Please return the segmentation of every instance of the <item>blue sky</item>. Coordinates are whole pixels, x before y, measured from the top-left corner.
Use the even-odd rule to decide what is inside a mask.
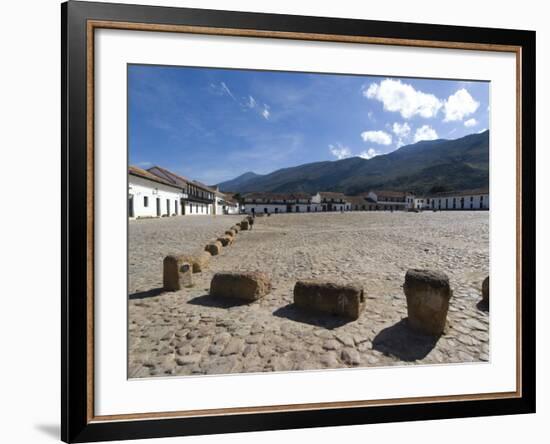
[[[355,156],[370,158],[418,141],[438,138],[453,139],[489,128],[489,82],[476,82],[388,77],[235,70],[222,69],[128,65],[129,163],[144,168],[160,165],[194,179],[210,184],[228,180],[248,171],[264,174],[282,168],[318,161],[334,160]]]

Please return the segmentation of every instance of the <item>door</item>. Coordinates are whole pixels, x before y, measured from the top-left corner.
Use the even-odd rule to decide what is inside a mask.
[[[160,198],[156,198],[156,211],[157,217],[160,217],[161,215],[161,205]]]
[[[166,200],[167,210],[167,216],[170,216],[171,214],[170,204],[170,200],[168,199]]]
[[[132,195],[130,195],[128,199],[128,213],[129,217],[133,218],[134,216],[134,196]]]

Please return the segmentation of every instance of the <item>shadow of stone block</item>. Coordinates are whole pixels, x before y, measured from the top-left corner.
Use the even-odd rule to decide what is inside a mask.
[[[414,361],[425,358],[438,342],[439,337],[430,336],[419,333],[411,329],[408,322],[407,317],[395,324],[380,331],[373,340],[373,349],[381,352],[385,354],[394,356],[404,361]]]
[[[313,312],[307,311],[297,306],[293,303],[279,308],[273,312],[273,315],[279,317],[288,319],[294,321],[325,328],[330,330],[340,327],[353,321],[352,319],[341,317],[336,315],[326,314],[319,312]]]
[[[489,302],[482,299],[476,305],[476,307],[480,310],[485,312],[489,312]]]
[[[132,300],[144,299],[157,296],[165,292],[164,288],[160,287],[140,292],[137,292],[129,295],[127,299]]]
[[[211,296],[210,294],[205,294],[207,295],[198,296],[188,301],[187,303],[193,305],[198,305],[208,307],[224,308],[228,308],[245,305],[250,305],[251,301],[241,299],[237,298],[227,297],[223,297],[223,298]]]

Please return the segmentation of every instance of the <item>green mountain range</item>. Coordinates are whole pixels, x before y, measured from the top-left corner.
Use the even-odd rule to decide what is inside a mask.
[[[335,161],[316,162],[279,170],[263,175],[248,172],[234,179],[218,184],[222,192],[299,192],[336,191],[352,195],[375,189],[415,192],[419,194],[437,191],[456,191],[489,187],[489,131],[473,134],[454,140],[441,139],[430,141],[423,141],[402,147],[388,154],[368,159],[353,157]]]

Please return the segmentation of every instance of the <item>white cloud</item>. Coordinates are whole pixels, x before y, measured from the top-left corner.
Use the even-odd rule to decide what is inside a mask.
[[[410,133],[411,129],[407,122],[400,124],[398,122],[394,122],[392,126],[392,130],[395,134],[401,138],[407,137]]]
[[[377,156],[381,154],[382,153],[378,152],[375,148],[369,148],[368,150],[362,151],[358,156],[364,159],[370,159]]]
[[[464,121],[464,126],[467,127],[472,127],[478,124],[477,120],[474,118],[467,119],[469,120]]]
[[[462,88],[449,97],[445,102],[443,111],[445,115],[444,122],[462,120],[469,115],[474,113],[479,107],[480,103],[475,100],[466,89]]]
[[[333,144],[329,144],[329,149],[332,154],[339,160],[346,158],[351,156],[351,150],[347,147],[339,143],[338,143],[334,145]]]
[[[374,121],[375,123],[376,119],[374,117],[374,113],[371,111],[370,110],[367,114],[369,120]]]
[[[264,105],[263,110],[259,113],[267,120],[268,120],[270,116],[269,106],[265,104]]]
[[[392,142],[392,136],[384,131],[365,131],[361,133],[362,140],[366,142],[371,142],[382,145],[390,145]]]
[[[434,118],[443,104],[435,95],[416,90],[412,85],[403,83],[399,80],[386,79],[378,83],[373,83],[367,88],[363,88],[362,94],[367,98],[377,100],[383,103],[385,111],[399,112],[403,118],[408,119],[416,115],[426,118]]]
[[[423,125],[423,126],[417,129],[414,136],[414,142],[416,142],[424,140],[433,140],[438,138],[438,134],[437,133],[433,128],[428,125]]]
[[[250,108],[254,108],[256,105],[256,101],[253,96],[249,96],[247,106]]]

